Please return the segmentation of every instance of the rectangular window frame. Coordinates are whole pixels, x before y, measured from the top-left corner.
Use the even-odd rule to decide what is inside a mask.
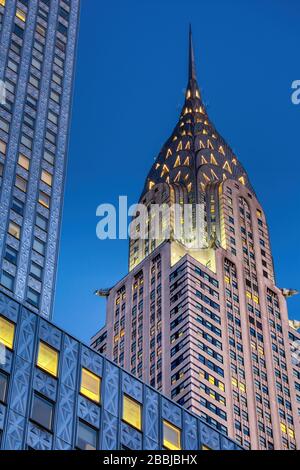
[[[47,431],[48,432],[53,433],[53,429],[55,410],[55,403],[50,400],[46,397],[39,393],[35,391],[34,390],[32,397],[30,411],[30,421],[34,423],[39,427]],[[52,409],[50,427],[48,427],[37,420],[36,417],[33,417],[33,413],[34,403],[35,398],[36,398],[46,403],[52,407]]]
[[[140,403],[132,397],[125,393],[123,394],[122,405],[122,421],[138,431],[142,431],[143,423],[143,415],[142,404]],[[126,400],[132,404],[133,406],[137,406],[139,409],[138,425],[135,425],[133,421],[130,421],[130,419],[126,418],[125,413],[125,402]]]

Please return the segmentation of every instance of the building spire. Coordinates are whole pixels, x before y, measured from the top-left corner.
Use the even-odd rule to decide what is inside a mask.
[[[188,76],[187,93],[186,97],[187,99],[191,98],[194,99],[196,98],[201,100],[200,92],[199,87],[197,82],[196,71],[195,57],[193,43],[192,30],[191,23],[189,26],[189,47],[188,70]]]
[[[153,189],[155,185],[163,183],[170,185],[175,184],[177,192],[180,183],[186,190],[187,196],[192,200],[202,204],[202,197],[208,185],[217,181],[221,182],[226,179],[235,179],[254,192],[244,169],[228,145],[211,122],[202,99],[196,76],[196,68],[191,25],[189,25],[188,66],[188,80],[185,94],[185,98],[178,122],[171,135],[161,149],[149,173],[141,197],[140,201],[148,191]]]
[[[192,34],[192,28],[190,23],[189,30],[189,80],[196,80],[196,71],[194,53],[193,43]]]

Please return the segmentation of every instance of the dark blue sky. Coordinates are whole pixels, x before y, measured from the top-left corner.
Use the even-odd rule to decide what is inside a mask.
[[[300,264],[299,245],[300,106],[291,104],[291,82],[300,78],[299,46],[300,42],[300,5],[298,1],[254,0],[120,0],[116,1],[82,0],[82,9],[71,136],[54,321],[85,341],[103,324],[105,316],[105,301],[92,295],[95,288],[111,286],[127,273],[128,241],[101,241],[96,238],[96,207],[103,202],[116,203],[119,195],[128,195],[130,203],[136,202],[151,164],[176,123],[183,100],[183,93],[187,80],[187,56],[188,24],[192,21],[198,79],[211,118],[218,130],[231,146],[245,167],[268,217],[278,285],[300,289],[299,268]],[[300,296],[289,300],[290,316],[300,318]]]

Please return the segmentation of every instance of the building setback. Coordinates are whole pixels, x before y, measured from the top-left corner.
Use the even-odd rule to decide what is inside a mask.
[[[108,291],[106,324],[92,339],[92,347],[194,413],[248,449],[294,449],[300,446],[300,434],[293,371],[290,352],[288,316],[284,291],[276,286],[267,222],[264,212],[250,183],[247,173],[229,146],[214,127],[206,111],[197,82],[192,37],[190,32],[188,82],[183,108],[174,131],[162,148],[148,175],[140,200],[150,210],[152,204],[191,204],[193,208],[193,229],[189,240],[184,236],[180,239],[174,237],[175,227],[171,219],[171,235],[166,239],[141,239],[135,235],[142,229],[137,220],[131,231],[129,265],[129,274]],[[195,221],[196,205],[205,208],[204,230],[200,233]],[[168,227],[170,220],[162,219],[162,227]]]
[[[8,450],[34,449],[39,450],[68,450],[76,448],[87,450],[99,449],[106,450],[122,449],[147,450],[167,449],[208,450],[241,450],[240,446],[223,434],[214,429],[199,418],[159,393],[59,328],[5,294],[0,294],[0,448]]]
[[[2,290],[46,317],[51,318],[56,271],[66,164],[75,59],[79,14],[79,0],[0,0],[0,78],[6,89],[6,98],[1,100],[0,112],[0,285]]]

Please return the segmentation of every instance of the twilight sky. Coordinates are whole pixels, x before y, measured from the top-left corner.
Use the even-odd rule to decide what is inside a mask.
[[[71,136],[54,318],[56,323],[86,342],[103,324],[105,317],[105,301],[92,295],[96,288],[112,286],[127,273],[128,241],[99,241],[96,236],[96,207],[103,202],[117,204],[119,195],[128,195],[129,203],[137,202],[145,179],[155,157],[175,126],[182,105],[187,78],[188,24],[192,22],[198,80],[209,115],[218,130],[232,148],[246,169],[268,218],[278,286],[300,289],[300,266],[299,243],[300,107],[291,103],[291,83],[300,78],[299,46],[300,42],[300,5],[298,0],[124,0],[82,0],[82,6]],[[289,300],[290,317],[300,319],[300,295]]]

